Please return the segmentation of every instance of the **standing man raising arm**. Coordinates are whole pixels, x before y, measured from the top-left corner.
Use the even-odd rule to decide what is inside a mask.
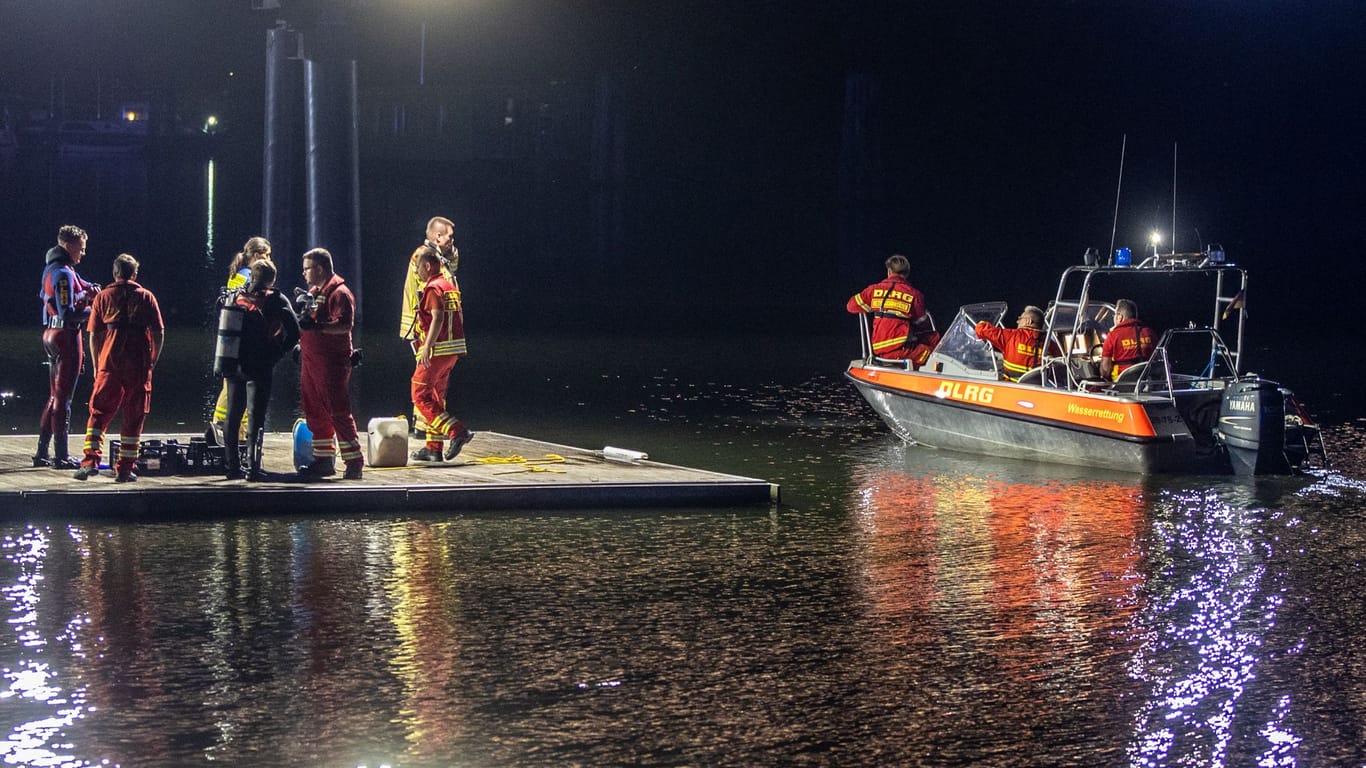
[[[410,341],[416,337],[416,314],[426,282],[418,274],[418,258],[425,253],[432,253],[440,260],[439,274],[457,286],[455,275],[458,268],[459,254],[453,243],[454,226],[450,219],[442,217],[434,217],[427,223],[424,242],[411,253],[404,283],[400,324],[400,336]]]

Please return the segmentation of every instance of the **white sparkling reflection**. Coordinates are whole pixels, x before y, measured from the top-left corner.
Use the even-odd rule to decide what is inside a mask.
[[[1266,583],[1273,539],[1259,535],[1256,513],[1221,501],[1213,492],[1170,495],[1171,514],[1154,520],[1154,539],[1150,556],[1154,571],[1150,604],[1139,621],[1148,628],[1145,641],[1131,663],[1131,676],[1149,686],[1150,696],[1136,714],[1135,740],[1129,749],[1131,765],[1156,766],[1183,763],[1217,766],[1230,765],[1229,745],[1238,731],[1239,705],[1264,653],[1263,640],[1274,627],[1284,600],[1281,589]],[[1287,766],[1295,764],[1294,748],[1299,742],[1284,723],[1290,700],[1283,698],[1274,719],[1258,732],[1266,740],[1262,765]]]
[[[50,639],[70,639],[81,620],[67,622],[59,638],[44,638],[39,625],[42,598],[39,589],[43,581],[43,569],[49,545],[48,533],[43,528],[29,527],[23,535],[6,537],[0,544],[0,557],[6,574],[13,573],[12,582],[0,586],[8,613],[7,623],[19,641],[17,647],[30,655],[13,658],[0,674],[6,686],[0,691],[0,700],[8,701],[16,722],[7,723],[11,731],[0,743],[0,762],[9,765],[74,767],[97,765],[72,756],[73,745],[65,742],[64,733],[75,722],[83,717],[86,708],[84,688],[68,690],[63,687],[59,672],[39,655],[48,650]]]

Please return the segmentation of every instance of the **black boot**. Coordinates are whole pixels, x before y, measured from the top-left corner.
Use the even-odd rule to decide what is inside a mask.
[[[45,467],[50,466],[49,450],[52,439],[52,431],[42,430],[39,435],[39,439],[37,449],[35,454],[32,458],[34,467]]]
[[[248,445],[248,467],[247,480],[251,482],[258,482],[270,479],[269,475],[262,468],[264,429],[257,429],[255,434],[251,435]]]
[[[53,436],[53,457],[50,463],[51,468],[62,470],[70,470],[79,468],[81,462],[68,454],[68,431],[61,430],[55,432]]]
[[[310,464],[300,469],[300,475],[307,477],[318,478],[332,476],[336,474],[335,460],[332,458],[315,458]]]
[[[225,475],[226,479],[231,480],[238,480],[242,479],[246,476],[242,468],[240,452],[235,445],[225,447],[224,453]]]

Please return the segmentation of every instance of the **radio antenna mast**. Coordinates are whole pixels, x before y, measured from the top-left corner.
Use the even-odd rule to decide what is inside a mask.
[[[1172,192],[1173,199],[1172,208],[1171,254],[1174,256],[1176,252],[1176,205],[1177,195],[1176,191],[1177,187],[1177,142],[1173,143],[1173,159]]]
[[[1113,259],[1114,251],[1115,238],[1117,227],[1117,221],[1123,172],[1125,151],[1127,144],[1127,134],[1123,134],[1122,139],[1121,154],[1119,174],[1119,178],[1117,182],[1116,199],[1112,229],[1112,236],[1109,249],[1109,258]]]

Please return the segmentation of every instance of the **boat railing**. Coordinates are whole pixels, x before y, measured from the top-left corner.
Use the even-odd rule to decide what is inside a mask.
[[[879,357],[873,353],[871,336],[872,330],[873,315],[869,313],[860,313],[858,317],[861,347],[861,359],[866,363],[875,364],[886,367],[902,368],[908,370],[914,369],[913,363],[906,359]],[[930,330],[938,332],[932,314],[927,313]]]
[[[1161,396],[1173,399],[1189,394],[1224,388],[1238,377],[1236,363],[1217,331],[1212,328],[1189,327],[1168,330],[1163,333],[1149,359],[1126,370],[1107,391],[1117,394],[1143,394]]]
[[[871,329],[873,315],[867,313],[859,314],[859,322],[861,345],[861,359],[867,364],[874,364],[885,367],[901,368],[907,370],[912,370],[911,360],[884,358],[875,355],[872,350]]]
[[[1184,320],[1193,319],[1228,338],[1227,353],[1237,371],[1242,364],[1247,276],[1245,270],[1228,261],[1221,246],[1211,245],[1201,252],[1154,254],[1133,266],[1083,264],[1069,266],[1064,270],[1048,312],[1047,326],[1050,336],[1084,336],[1086,323],[1105,319],[1101,327],[1109,330],[1109,318],[1098,318],[1110,304],[1096,295],[1112,297],[1132,294],[1130,288],[1149,293],[1172,276],[1189,276],[1178,285],[1195,287],[1209,285],[1196,280],[1212,280],[1212,303],[1193,315],[1183,312]]]

